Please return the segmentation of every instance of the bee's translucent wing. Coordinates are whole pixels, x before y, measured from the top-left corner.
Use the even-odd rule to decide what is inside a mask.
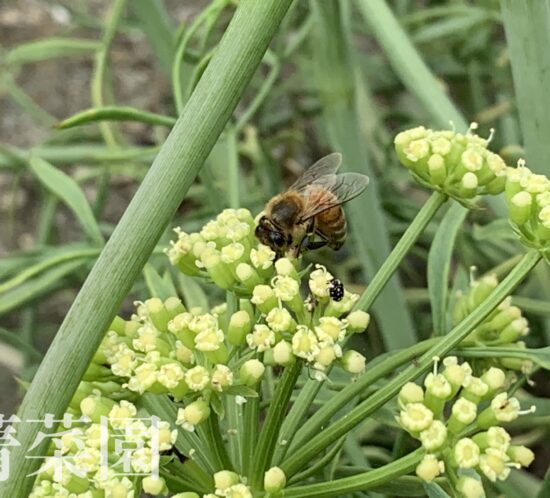
[[[342,155],[339,153],[332,153],[320,159],[304,171],[300,177],[289,187],[288,191],[297,191],[302,189],[313,182],[318,178],[336,173],[342,162]]]
[[[369,178],[363,174],[355,173],[346,173],[338,175],[326,175],[316,179],[308,185],[303,187],[299,191],[306,200],[306,205],[298,223],[302,223],[315,216],[329,209],[342,204],[354,198],[363,192],[369,183]]]

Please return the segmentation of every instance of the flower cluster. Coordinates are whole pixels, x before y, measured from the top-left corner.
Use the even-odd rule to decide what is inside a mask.
[[[400,132],[394,139],[395,148],[400,162],[409,169],[416,180],[427,187],[438,190],[464,203],[480,194],[490,194],[495,195],[501,193],[505,187],[507,167],[501,157],[487,149],[490,139],[483,139],[472,132],[478,127],[474,122],[466,134],[457,133],[449,130],[439,131],[418,127]]]
[[[512,304],[512,297],[508,296],[484,321],[469,334],[463,342],[461,346],[503,346],[521,349],[527,347],[521,339],[529,333],[529,325],[520,308]],[[453,312],[453,321],[456,325],[477,308],[491,293],[498,286],[498,280],[495,274],[489,274],[477,279],[471,279],[470,286],[467,292],[458,291]],[[529,375],[533,368],[533,363],[527,359],[494,357],[482,360],[483,366],[497,366],[508,369],[517,370]]]
[[[300,259],[277,258],[274,251],[256,241],[253,234],[254,221],[249,211],[226,209],[215,219],[206,224],[199,233],[186,233],[176,229],[178,237],[167,252],[172,264],[188,275],[201,275],[211,280],[224,289],[229,289],[242,297],[239,304],[240,309],[228,316],[221,317],[220,324],[212,326],[211,332],[183,330],[187,340],[180,339],[189,349],[206,348],[222,362],[217,347],[225,351],[230,347],[247,349],[263,357],[263,364],[287,365],[299,359],[308,363],[319,378],[336,360],[347,372],[358,373],[364,370],[365,358],[356,351],[342,352],[342,345],[348,334],[366,330],[370,317],[366,312],[350,311],[358,296],[345,290],[341,293],[333,292],[336,279],[322,266],[318,265],[307,277],[308,297],[304,300],[300,291],[305,275],[300,270]],[[207,339],[208,343],[198,344],[198,339]],[[182,322],[181,318],[176,316],[175,321]]]
[[[550,181],[546,176],[533,173],[525,166],[525,162],[520,160],[517,168],[507,168],[507,177],[505,189],[505,195],[509,210],[509,218],[513,228],[525,245],[544,251],[550,247]]]
[[[436,361],[433,372],[426,376],[423,387],[415,383],[408,383],[403,386],[398,397],[400,412],[397,418],[399,425],[420,442],[426,453],[416,470],[417,475],[428,482],[445,472],[453,477],[452,482],[458,482],[457,488],[465,496],[483,496],[483,493],[475,493],[471,490],[481,486],[480,481],[468,476],[457,477],[465,469],[471,469],[492,481],[506,479],[511,468],[528,467],[535,456],[528,448],[511,444],[511,437],[501,424],[513,421],[520,415],[534,411],[534,407],[522,412],[518,400],[506,393],[507,377],[501,368],[490,367],[477,378],[467,362],[459,363],[456,357],[447,357],[442,362],[444,367],[439,374]]]
[[[29,498],[59,497],[76,498],[94,498],[99,496],[133,498],[136,482],[133,476],[143,476],[139,480],[144,491],[157,495],[167,491],[164,478],[154,475],[154,469],[158,468],[160,452],[171,450],[176,440],[177,432],[171,428],[168,422],[148,418],[140,418],[136,406],[125,399],[117,403],[89,383],[82,382],[71,403],[70,413],[79,417],[80,425],[57,433],[52,439],[50,455],[45,459]],[[112,393],[112,386],[103,385],[103,391]]]

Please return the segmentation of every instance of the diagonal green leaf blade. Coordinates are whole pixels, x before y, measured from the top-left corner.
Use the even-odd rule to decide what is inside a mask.
[[[433,327],[433,331],[434,335],[442,335],[448,330],[446,322],[448,293],[448,284],[451,261],[455,240],[468,212],[464,207],[457,203],[453,203],[443,218],[432,243],[429,251],[427,272],[428,286],[432,313]]]
[[[104,240],[89,204],[84,194],[78,185],[72,178],[43,159],[36,155],[32,155],[29,164],[31,170],[41,183],[50,191],[58,197],[73,211],[87,235],[95,242],[99,245],[103,245]]]

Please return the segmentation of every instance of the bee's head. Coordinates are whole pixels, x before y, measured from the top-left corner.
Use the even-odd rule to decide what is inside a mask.
[[[268,246],[274,251],[279,252],[285,250],[287,243],[287,239],[283,233],[278,229],[274,225],[268,217],[262,215],[255,230],[255,235],[261,243]]]

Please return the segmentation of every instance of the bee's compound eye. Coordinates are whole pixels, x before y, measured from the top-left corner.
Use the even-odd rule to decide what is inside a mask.
[[[273,243],[275,245],[278,247],[282,247],[285,243],[285,239],[283,235],[281,233],[277,232],[271,232],[270,235],[270,239]]]
[[[332,300],[337,301],[337,302],[342,300],[344,295],[344,288],[343,284],[339,279],[333,278],[329,283],[329,294]]]

